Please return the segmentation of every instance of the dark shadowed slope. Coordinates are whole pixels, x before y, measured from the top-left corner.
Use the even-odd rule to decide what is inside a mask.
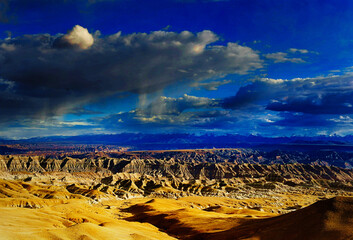
[[[353,239],[353,198],[343,197],[336,197],[331,199],[320,201],[308,207],[280,216],[272,218],[257,220],[255,219],[247,221],[239,226],[233,228],[229,230],[222,232],[210,234],[202,234],[193,239],[248,239],[271,240],[280,240],[284,239],[289,240],[302,240],[306,239],[315,240],[315,239],[322,240],[341,240]]]
[[[127,210],[135,215],[128,220],[150,223],[169,234],[179,239],[198,240],[223,240],[227,239],[232,240],[238,239],[269,240],[342,240],[353,239],[353,198],[349,197],[337,197],[321,201],[299,210],[275,217],[270,217],[271,215],[248,209],[239,210],[236,214],[221,214],[218,210],[217,212],[205,210],[178,208],[173,209],[175,205],[170,205],[163,210],[160,206],[167,206],[162,200],[153,200],[144,204],[137,204]],[[219,207],[220,211],[225,213],[225,207]]]

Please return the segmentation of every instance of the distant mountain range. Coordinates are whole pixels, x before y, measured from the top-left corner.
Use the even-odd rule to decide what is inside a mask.
[[[120,134],[82,135],[76,136],[58,136],[40,137],[18,140],[14,140],[0,139],[0,144],[32,144],[43,143],[66,144],[89,144],[112,145],[126,146],[136,150],[150,150],[173,149],[187,149],[210,148],[230,148],[243,147],[266,149],[301,150],[299,151],[323,149],[353,151],[353,135],[341,137],[336,135],[332,136],[315,136],[311,137],[303,136],[281,137],[265,137],[257,135],[238,135],[234,134],[220,135],[204,134],[206,135],[182,134],[150,134],[128,133],[122,133]]]

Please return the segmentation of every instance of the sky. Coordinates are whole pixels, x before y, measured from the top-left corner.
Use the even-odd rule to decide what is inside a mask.
[[[134,0],[0,0],[0,138],[18,139],[42,136],[65,135],[132,133],[156,133],[231,134],[279,136],[351,135],[353,131],[353,1],[347,0],[181,0],[146,1]]]

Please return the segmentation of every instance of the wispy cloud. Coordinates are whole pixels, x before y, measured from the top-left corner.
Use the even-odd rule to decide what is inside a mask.
[[[277,52],[275,53],[265,54],[264,56],[268,59],[273,60],[275,64],[276,63],[282,63],[286,62],[299,63],[304,63],[305,61],[301,58],[296,58],[288,57],[288,53],[282,52]]]
[[[220,86],[228,84],[232,82],[231,80],[223,80],[221,81],[202,82],[195,82],[190,85],[192,87],[196,87],[194,88],[200,89],[202,88],[211,91],[217,91]]]
[[[290,47],[289,52],[296,53],[306,54],[310,52],[306,49],[299,49],[295,48],[291,48]]]

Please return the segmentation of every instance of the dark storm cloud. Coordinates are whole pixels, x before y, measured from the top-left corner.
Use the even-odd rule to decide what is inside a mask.
[[[338,76],[322,77],[302,79],[285,80],[279,79],[262,79],[244,87],[240,88],[236,95],[232,97],[224,99],[223,104],[224,108],[236,109],[249,106],[254,104],[266,106],[267,110],[282,112],[286,111],[291,112],[295,112],[315,114],[353,114],[353,76],[349,75]]]
[[[3,80],[0,96],[1,113],[1,121],[22,117],[28,118],[53,116],[63,114],[80,105],[121,92],[134,92],[140,94],[148,93],[160,90],[166,86],[180,81],[198,81],[233,74],[244,74],[262,67],[262,62],[257,53],[250,48],[229,42],[226,46],[213,44],[219,39],[212,31],[203,31],[196,34],[186,31],[180,33],[160,31],[148,33],[136,33],[122,36],[120,32],[108,36],[100,37],[98,32],[93,36],[84,28],[77,26],[65,35],[59,34],[54,36],[47,34],[27,35],[11,39],[0,40],[0,76]]]
[[[251,105],[255,104],[259,104],[259,101],[269,99],[271,95],[272,95],[279,90],[276,89],[271,87],[271,85],[265,82],[261,81],[257,81],[255,82],[250,84],[242,87],[239,89],[235,96],[229,97],[224,99],[223,102],[223,107],[229,109],[237,109],[250,106]]]

